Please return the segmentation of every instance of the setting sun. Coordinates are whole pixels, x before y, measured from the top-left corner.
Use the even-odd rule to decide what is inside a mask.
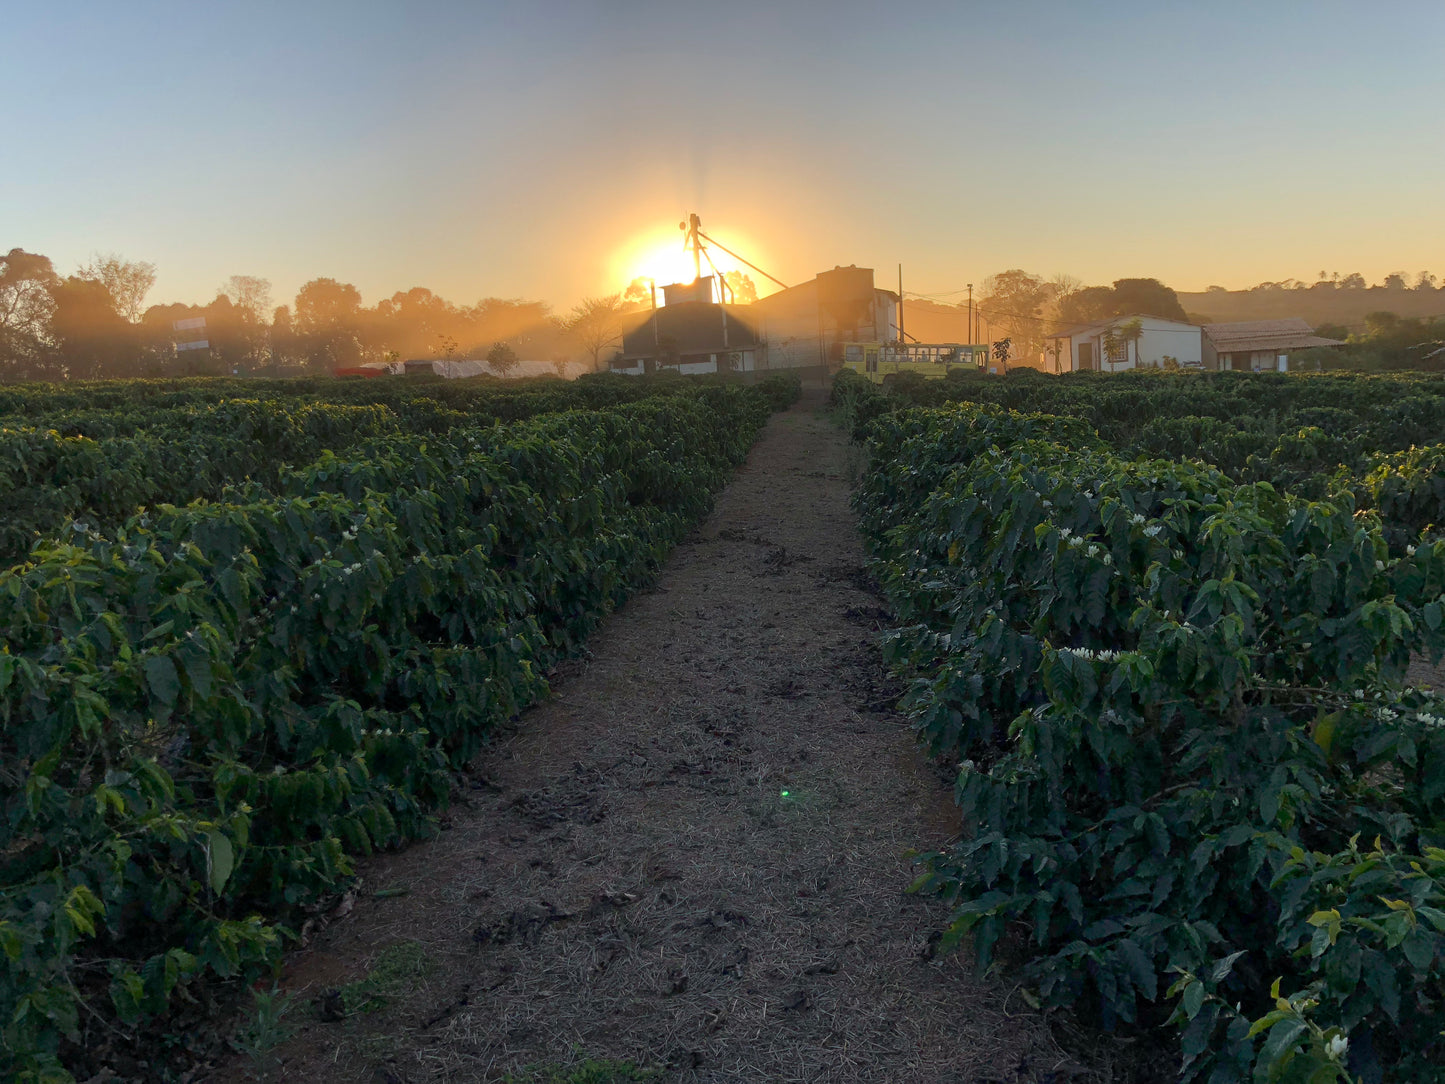
[[[692,281],[695,275],[694,258],[690,249],[686,247],[683,232],[662,230],[649,233],[618,249],[611,263],[612,281],[625,285],[639,278],[651,279],[659,287],[675,283]],[[730,271],[749,271],[744,265],[717,246],[705,242],[701,270],[705,277],[716,272],[725,276]],[[767,281],[760,275],[751,275],[755,279],[762,279],[761,286]],[[734,247],[730,240],[724,242]]]

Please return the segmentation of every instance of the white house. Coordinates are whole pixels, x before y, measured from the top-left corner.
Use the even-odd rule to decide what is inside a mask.
[[[1171,361],[1180,367],[1200,368],[1203,358],[1202,327],[1184,322],[1144,315],[1127,315],[1062,329],[1046,337],[1042,367],[1046,372],[1087,371],[1114,372],[1137,368],[1169,367]]]

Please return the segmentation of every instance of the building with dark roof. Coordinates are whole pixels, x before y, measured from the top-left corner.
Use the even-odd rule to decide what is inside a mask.
[[[665,365],[686,373],[839,366],[845,343],[890,343],[898,338],[897,294],[875,287],[872,269],[849,266],[822,272],[806,283],[778,291],[746,306],[701,300],[693,283],[663,288],[669,303],[648,312],[635,314],[623,333],[622,349],[610,365],[616,371],[640,373]]]

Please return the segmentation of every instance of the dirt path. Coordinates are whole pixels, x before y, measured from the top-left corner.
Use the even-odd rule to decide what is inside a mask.
[[[370,863],[355,911],[323,933],[290,964],[285,985],[338,1017],[356,1003],[322,993],[361,979],[380,961],[394,972],[388,1008],[327,1023],[308,1016],[300,1035],[277,1050],[271,1079],[348,1081],[495,1080],[530,1065],[568,1065],[584,1057],[628,1059],[678,1081],[950,1082],[1042,1080],[1062,1060],[1037,1025],[1004,1014],[1008,981],[978,982],[963,956],[934,957],[931,936],[943,919],[942,905],[907,896],[911,849],[942,845],[956,829],[947,786],[916,754],[873,646],[884,611],[869,590],[848,496],[849,449],[815,397],[776,417],[712,515],[674,555],[658,584],[608,621],[591,642],[592,655],[559,681],[555,698],[526,714],[513,735],[482,754],[468,807],[457,808],[440,839]],[[239,1061],[216,1079],[247,1079]]]

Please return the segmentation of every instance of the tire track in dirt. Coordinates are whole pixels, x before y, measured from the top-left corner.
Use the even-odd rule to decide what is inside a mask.
[[[633,1060],[677,1081],[1025,1081],[1046,1079],[1063,1060],[1036,1019],[1005,1014],[1009,983],[977,981],[966,956],[933,954],[943,906],[903,893],[913,874],[907,851],[943,845],[957,829],[947,786],[916,751],[874,647],[886,611],[870,591],[849,498],[850,448],[815,396],[775,418],[709,518],[675,553],[656,585],[609,619],[590,641],[591,657],[568,666],[552,699],[525,714],[512,733],[480,755],[469,794],[437,840],[368,862],[356,908],[289,961],[284,987],[327,1008],[325,992],[362,977],[389,945],[418,941],[428,966],[385,1011],[325,1023],[311,1012],[299,1035],[277,1050],[271,1079],[351,1081],[496,1080],[527,1065],[568,1063],[582,1056]],[[249,1079],[250,1067],[238,1060],[215,1079]]]

